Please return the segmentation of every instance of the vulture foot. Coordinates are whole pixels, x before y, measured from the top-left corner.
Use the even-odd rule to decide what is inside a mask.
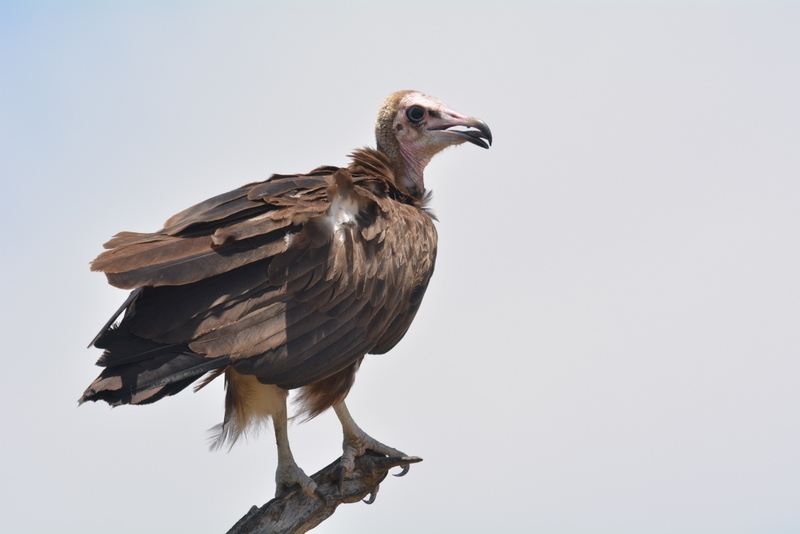
[[[310,477],[306,475],[302,469],[293,462],[279,465],[276,474],[276,497],[279,497],[286,492],[290,490],[293,485],[298,484],[302,492],[311,498],[319,498],[318,489],[317,485]]]
[[[343,444],[343,454],[340,461],[343,478],[351,476],[354,470],[356,458],[365,454],[367,450],[371,450],[377,453],[385,455],[389,457],[402,458],[408,457],[405,453],[381,443],[359,429],[359,432],[346,435]],[[409,465],[403,465],[403,471],[397,476],[401,476],[407,473],[409,469]]]
[[[369,450],[388,457],[421,461],[416,458],[408,457],[405,453],[381,443],[367,434],[356,424],[343,401],[333,406],[333,407],[342,425],[344,437],[343,444],[343,454],[340,460],[340,488],[345,478],[350,477],[354,471],[356,458],[363,455]],[[409,465],[402,465],[402,472],[395,476],[403,476],[409,471]]]

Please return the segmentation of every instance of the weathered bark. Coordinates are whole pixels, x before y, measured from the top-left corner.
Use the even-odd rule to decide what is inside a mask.
[[[332,515],[340,504],[358,502],[366,499],[367,504],[373,502],[381,483],[393,467],[407,468],[410,464],[420,462],[422,458],[414,457],[399,458],[383,456],[368,450],[365,455],[356,458],[353,476],[340,481],[339,459],[332,463],[310,477],[318,486],[318,498],[310,498],[296,487],[271,500],[259,508],[254,505],[226,534],[302,534],[313,528]]]

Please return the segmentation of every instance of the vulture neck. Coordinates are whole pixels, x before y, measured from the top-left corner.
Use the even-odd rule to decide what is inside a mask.
[[[424,176],[424,170],[430,160],[430,156],[422,159],[415,156],[411,150],[404,150],[397,142],[386,144],[382,143],[378,139],[378,151],[384,154],[391,162],[394,173],[394,183],[397,188],[409,195],[417,199],[422,199],[425,193]]]
[[[424,178],[424,170],[431,158],[427,158],[422,161],[401,147],[401,150],[403,167],[398,174],[409,193],[419,197],[423,196],[425,191]]]
[[[393,186],[400,195],[396,199],[406,203],[420,207],[424,207],[425,202],[425,189],[407,188],[400,172],[392,159],[382,151],[370,148],[355,149],[351,154],[352,162],[348,169],[357,174],[368,174],[384,180]]]

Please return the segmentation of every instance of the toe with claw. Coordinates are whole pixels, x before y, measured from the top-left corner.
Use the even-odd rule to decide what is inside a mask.
[[[276,473],[276,497],[280,496],[294,485],[298,484],[302,492],[311,498],[318,498],[318,488],[316,483],[300,468],[293,462],[280,465]]]
[[[371,450],[377,453],[390,457],[404,458],[408,455],[398,450],[388,446],[378,441],[361,431],[359,434],[346,435],[343,444],[343,454],[340,461],[345,475],[349,476],[353,473],[356,458],[365,454],[367,450]],[[404,471],[403,474],[408,471],[408,466],[403,466]]]
[[[355,467],[355,459],[370,450],[389,457],[406,458],[407,454],[381,443],[367,434],[355,423],[344,402],[341,403],[334,405],[334,409],[342,425],[344,437],[343,444],[343,454],[340,461],[341,469],[340,487],[342,479],[352,475]],[[408,472],[408,465],[403,465],[403,471],[397,476],[402,476]]]

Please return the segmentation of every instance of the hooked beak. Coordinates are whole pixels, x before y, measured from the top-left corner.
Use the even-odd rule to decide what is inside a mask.
[[[432,117],[427,120],[427,130],[434,132],[436,137],[446,141],[449,144],[459,144],[467,141],[480,147],[488,149],[492,143],[492,136],[491,131],[487,124],[481,120],[476,118],[466,116],[452,110],[444,109],[439,109],[439,117]],[[460,127],[469,128],[465,130],[453,130],[449,128]]]

